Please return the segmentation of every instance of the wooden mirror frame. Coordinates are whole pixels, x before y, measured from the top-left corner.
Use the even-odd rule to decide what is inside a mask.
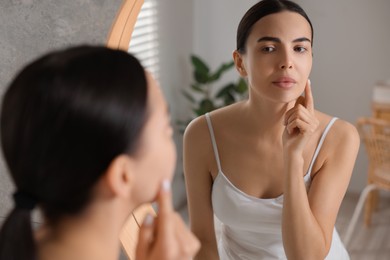
[[[119,9],[109,32],[107,40],[107,47],[115,49],[120,49],[128,52],[129,45],[134,27],[142,6],[145,0],[123,0],[123,1]]]
[[[108,36],[107,43],[107,47],[115,49],[125,50],[127,53],[131,37],[136,21],[144,1],[145,0],[123,0],[115,18]],[[130,260],[135,260],[135,251],[138,239],[139,228],[143,222],[144,218],[148,213],[156,216],[156,214],[151,204],[147,204],[138,208],[130,215],[123,228],[120,238],[124,251]]]

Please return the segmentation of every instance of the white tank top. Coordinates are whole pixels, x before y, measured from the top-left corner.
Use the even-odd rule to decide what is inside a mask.
[[[210,133],[213,148],[219,172],[213,183],[212,190],[212,205],[215,216],[219,219],[221,224],[220,231],[218,245],[218,249],[220,260],[248,260],[271,259],[287,259],[284,251],[281,231],[283,198],[283,194],[275,198],[263,199],[248,195],[233,185],[224,174],[221,167],[218,151],[213,129],[211,122],[210,116],[207,112],[206,117]],[[336,229],[334,229],[330,251],[325,259],[344,260],[349,259],[348,254],[340,239]],[[328,124],[325,129],[318,144],[308,170],[303,178],[307,189],[310,187],[311,179],[311,170],[326,136],[329,130],[337,118],[333,118]]]

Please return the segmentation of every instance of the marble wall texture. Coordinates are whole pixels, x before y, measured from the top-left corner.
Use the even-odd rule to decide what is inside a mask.
[[[104,44],[112,22],[115,17],[117,11],[121,4],[122,0],[68,0],[64,1],[58,0],[0,0],[0,95],[2,96],[7,85],[12,79],[15,74],[24,64],[46,52],[54,49],[61,48],[76,44]],[[0,154],[0,220],[5,217],[12,206],[11,195],[14,189],[9,178],[2,154]]]

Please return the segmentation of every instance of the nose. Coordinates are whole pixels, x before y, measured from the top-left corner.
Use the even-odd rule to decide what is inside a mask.
[[[293,67],[293,63],[292,59],[290,55],[286,50],[281,56],[283,57],[281,57],[280,66],[279,64],[280,69],[292,69]]]
[[[283,69],[287,69],[285,68],[292,69],[293,68],[292,63],[288,62],[290,63],[288,63],[285,65],[281,65],[280,68]]]

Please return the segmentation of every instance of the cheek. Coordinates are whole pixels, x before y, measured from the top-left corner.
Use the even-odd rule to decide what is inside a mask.
[[[176,164],[177,158],[177,152],[176,147],[173,141],[171,141],[171,154],[170,158],[171,166],[171,179],[172,179]]]
[[[312,59],[310,58],[306,58],[308,59],[303,60],[299,63],[297,68],[300,75],[302,87],[304,89],[306,85],[307,79],[310,78],[310,75],[312,67]]]
[[[313,62],[311,54],[310,54],[309,58],[308,56],[303,65],[303,69],[304,69],[306,75],[308,76],[310,74],[312,67],[312,62]]]
[[[139,176],[139,181],[136,188],[139,197],[142,203],[155,199],[158,192],[160,188],[160,185],[164,179],[172,180],[176,164],[176,147],[172,139],[165,138],[165,141],[154,139],[150,139],[148,144],[145,148],[144,152],[144,156],[142,159],[141,167],[137,173]]]
[[[155,165],[159,167],[162,173],[162,179],[167,179],[172,180],[176,164],[177,154],[176,148],[175,144],[171,138],[167,138],[165,142],[160,147],[160,151],[158,155],[157,154],[156,162],[159,162]]]

